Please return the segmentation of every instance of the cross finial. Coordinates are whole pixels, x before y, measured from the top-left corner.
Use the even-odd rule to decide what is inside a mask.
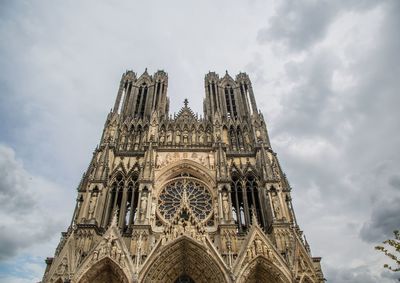
[[[184,100],[184,106],[187,107],[188,105],[188,100],[186,97]]]

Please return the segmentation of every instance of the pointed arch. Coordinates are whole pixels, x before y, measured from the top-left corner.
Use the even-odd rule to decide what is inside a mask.
[[[292,282],[290,278],[286,277],[284,273],[280,270],[269,260],[266,257],[259,255],[249,262],[239,276],[239,280],[236,282],[243,283],[288,283]]]
[[[311,277],[306,274],[304,274],[301,278],[300,283],[313,283],[315,282]]]
[[[129,280],[127,276],[124,272],[113,260],[107,257],[95,264],[87,271],[83,275],[79,280],[78,283],[106,282],[109,283],[129,283]]]
[[[237,172],[233,172],[231,179],[231,192],[232,210],[233,214],[232,217],[234,221],[238,228],[238,233],[242,233],[246,231],[248,224],[248,222],[246,218],[245,211],[244,192],[241,180],[242,180],[241,175]]]
[[[122,177],[124,180],[127,175],[127,171],[123,163],[121,161],[115,168],[111,174],[112,178],[111,176],[110,181],[111,179],[110,183],[113,183],[116,179],[117,176],[122,176]]]
[[[263,227],[265,226],[264,223],[264,217],[262,208],[261,203],[261,195],[260,191],[258,187],[258,181],[256,175],[252,173],[247,173],[246,176],[245,180],[246,192],[247,199],[249,210],[250,208],[250,213],[255,213],[255,215],[259,224]],[[252,221],[252,217],[250,217],[250,221]]]
[[[143,272],[139,281],[142,282],[158,282],[169,283],[180,282],[177,280],[183,276],[191,278],[194,282],[203,283],[219,283],[230,282],[225,265],[217,253],[211,250],[204,245],[197,242],[191,238],[185,236],[181,236],[169,244],[160,248],[159,252],[155,251],[146,261],[142,269]]]
[[[215,183],[214,176],[210,172],[210,170],[203,165],[195,161],[188,159],[182,159],[171,163],[161,168],[160,172],[156,172],[155,181],[156,184],[163,184],[174,177],[178,174],[182,173],[186,173],[204,182],[211,188],[215,187]]]

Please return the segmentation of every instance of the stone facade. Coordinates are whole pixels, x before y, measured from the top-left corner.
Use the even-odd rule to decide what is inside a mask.
[[[77,201],[70,228],[63,233],[53,258],[48,258],[43,282],[164,282],[227,282],[315,282],[324,282],[319,258],[311,256],[310,248],[297,224],[291,201],[290,186],[271,147],[264,118],[258,110],[249,77],[242,72],[234,79],[226,73],[222,78],[210,71],[205,77],[204,115],[200,117],[191,110],[186,99],[180,112],[172,117],[169,113],[169,100],[167,96],[168,76],[163,70],[149,76],[146,70],[139,78],[132,70],[123,73],[114,108],[108,115],[100,143],[79,185]]]

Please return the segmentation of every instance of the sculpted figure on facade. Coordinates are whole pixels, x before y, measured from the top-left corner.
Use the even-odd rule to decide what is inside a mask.
[[[145,220],[147,208],[147,202],[148,204],[147,197],[147,191],[142,191],[142,194],[140,202],[140,220],[143,222]]]
[[[89,212],[88,219],[92,219],[94,214],[97,202],[97,194],[98,194],[97,192],[93,192],[89,205]]]
[[[222,203],[224,218],[225,220],[229,220],[230,218],[230,209],[228,193],[227,194],[226,190],[223,190],[222,195]]]

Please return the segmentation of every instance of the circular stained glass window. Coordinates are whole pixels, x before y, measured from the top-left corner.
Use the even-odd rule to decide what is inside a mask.
[[[198,220],[202,221],[206,219],[212,210],[212,196],[204,184],[190,178],[180,178],[174,180],[166,185],[161,192],[158,201],[159,211],[166,220],[170,220],[175,214],[177,210],[181,205],[182,202],[187,202]]]

